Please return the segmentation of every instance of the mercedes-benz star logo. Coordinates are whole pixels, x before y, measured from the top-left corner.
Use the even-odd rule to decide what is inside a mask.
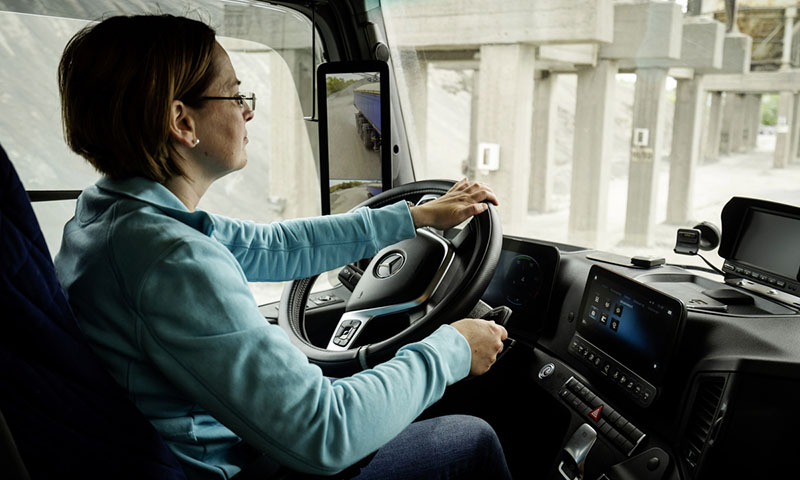
[[[379,278],[387,278],[397,273],[402,267],[405,261],[403,254],[398,252],[394,252],[387,255],[381,259],[375,269],[375,276]]]

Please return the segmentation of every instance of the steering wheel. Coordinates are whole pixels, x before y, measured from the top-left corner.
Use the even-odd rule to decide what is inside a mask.
[[[278,322],[293,343],[313,362],[329,375],[344,375],[376,365],[392,357],[401,346],[421,339],[433,332],[438,326],[464,317],[476,304],[493,276],[502,248],[502,232],[499,215],[494,205],[489,204],[489,209],[473,217],[464,228],[438,232],[426,227],[417,229],[415,238],[405,240],[380,250],[369,262],[346,304],[326,349],[313,345],[305,335],[305,306],[316,276],[293,281],[286,286],[280,302]],[[421,203],[445,194],[455,182],[440,180],[429,180],[405,184],[372,197],[356,207],[378,208],[402,200]]]

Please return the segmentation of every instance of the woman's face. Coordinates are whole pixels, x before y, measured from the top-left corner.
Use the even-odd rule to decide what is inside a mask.
[[[254,117],[254,113],[246,106],[240,106],[236,100],[205,100],[202,107],[195,109],[196,133],[199,144],[192,150],[194,159],[204,175],[213,180],[244,167],[247,161],[245,147],[248,141],[246,127],[246,123]],[[212,63],[214,71],[214,78],[209,88],[203,95],[217,97],[232,97],[239,93],[239,82],[227,53],[220,45],[216,43],[213,55]]]

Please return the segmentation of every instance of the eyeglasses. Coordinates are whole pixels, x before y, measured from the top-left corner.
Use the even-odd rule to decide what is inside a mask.
[[[244,107],[246,103],[249,110],[254,111],[256,106],[256,97],[255,93],[251,92],[247,92],[245,93],[238,93],[237,95],[229,97],[223,97],[209,96],[199,97],[203,100],[234,100],[238,102],[239,106]]]

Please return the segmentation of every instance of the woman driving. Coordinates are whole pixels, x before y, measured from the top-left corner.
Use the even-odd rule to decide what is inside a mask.
[[[468,318],[441,327],[422,341],[404,346],[390,361],[346,378],[330,380],[290,342],[284,331],[264,320],[248,287],[248,281],[281,281],[311,276],[375,254],[383,247],[414,236],[416,227],[450,228],[488,208],[485,202],[498,203],[488,186],[463,180],[438,200],[410,208],[404,201],[379,209],[360,209],[352,213],[262,225],[218,216],[196,208],[212,182],[246,166],[247,124],[254,116],[256,96],[239,92],[239,81],[225,50],[216,42],[214,30],[200,21],[165,15],[112,17],[79,32],[66,46],[58,71],[65,136],[69,147],[87,160],[104,176],[80,195],[74,216],[65,227],[62,246],[55,260],[57,272],[84,332],[112,375],[165,439],[190,478],[227,479],[242,471],[256,478],[268,478],[282,467],[313,474],[332,475],[379,450],[356,478],[509,478],[509,473],[496,435],[488,424],[474,417],[442,417],[411,423],[451,385],[469,374],[478,375],[488,371],[507,336],[504,328],[492,322]]]

